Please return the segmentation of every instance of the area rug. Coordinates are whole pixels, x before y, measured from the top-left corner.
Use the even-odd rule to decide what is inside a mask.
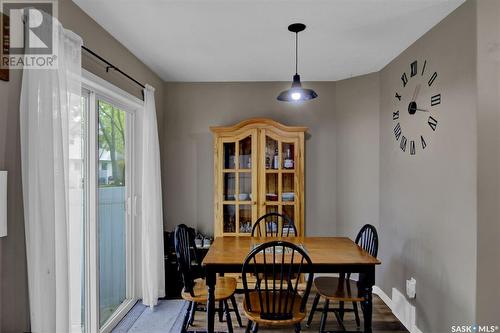
[[[188,303],[182,300],[162,300],[152,309],[143,305],[142,303],[138,302],[111,332],[115,333],[179,333],[181,330],[183,318],[188,305]]]

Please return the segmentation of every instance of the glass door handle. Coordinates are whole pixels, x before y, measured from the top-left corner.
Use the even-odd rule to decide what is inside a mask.
[[[127,215],[131,215],[132,211],[131,199],[129,196],[126,200],[125,208]]]

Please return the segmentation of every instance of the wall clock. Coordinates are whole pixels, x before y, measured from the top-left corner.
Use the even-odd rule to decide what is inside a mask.
[[[401,151],[410,155],[415,155],[419,152],[423,152],[428,147],[431,137],[438,128],[438,120],[437,111],[442,101],[442,96],[438,89],[437,83],[439,75],[437,71],[431,70],[427,60],[419,62],[415,59],[402,74],[399,81],[400,85],[396,90],[394,97],[395,105],[395,111],[392,112],[393,128],[393,133]]]

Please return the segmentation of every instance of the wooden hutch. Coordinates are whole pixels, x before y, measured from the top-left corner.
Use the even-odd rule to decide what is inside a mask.
[[[304,137],[307,127],[286,126],[270,119],[262,118],[256,118],[243,121],[233,126],[225,127],[211,127],[214,137],[214,189],[215,215],[214,236],[250,235],[253,224],[258,217],[270,212],[278,212],[286,215],[294,221],[299,235],[304,235]]]

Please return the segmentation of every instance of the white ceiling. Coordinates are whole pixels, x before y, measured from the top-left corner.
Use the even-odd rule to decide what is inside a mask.
[[[72,0],[78,5],[163,79],[167,81],[289,81],[294,73],[294,35],[286,29],[290,23],[301,22],[307,25],[307,29],[299,35],[299,72],[304,81],[332,81],[377,71],[382,68],[427,31],[466,0],[219,0],[135,0]]]

